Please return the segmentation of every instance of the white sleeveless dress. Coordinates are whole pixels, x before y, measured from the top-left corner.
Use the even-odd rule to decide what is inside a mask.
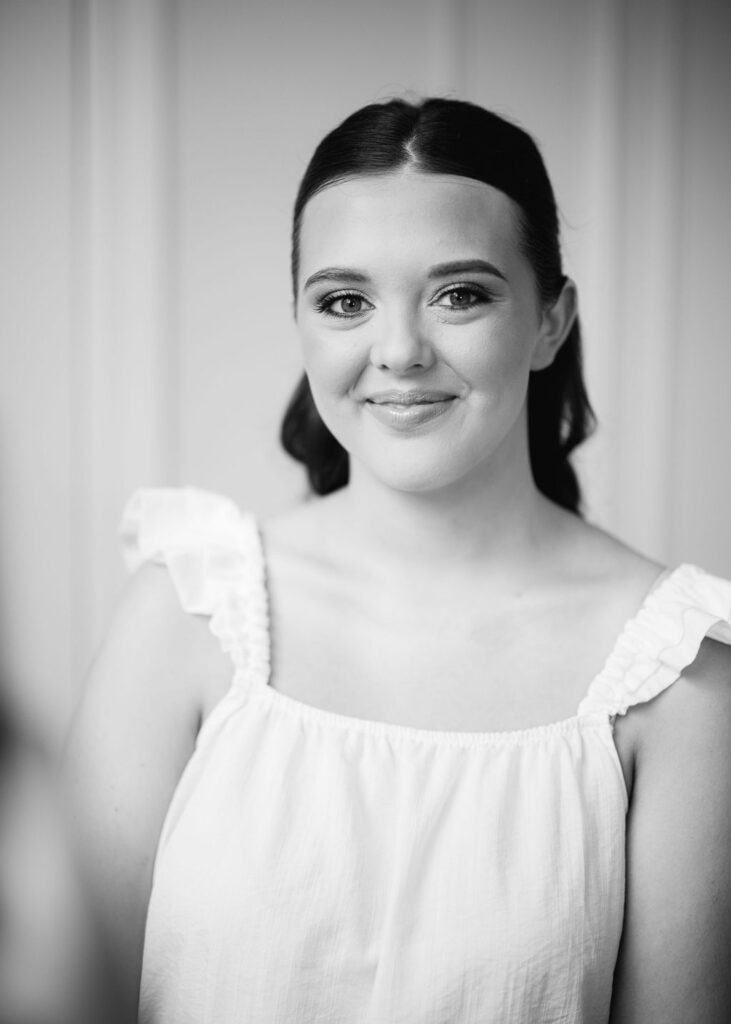
[[[662,692],[692,662],[705,635],[731,643],[731,583],[686,564],[665,575],[624,629],[574,717],[549,725],[508,732],[437,731],[357,719],[304,704],[271,688],[266,573],[257,523],[224,498],[191,489],[139,491],[125,509],[122,532],[130,569],[149,559],[167,566],[185,611],[205,616],[233,663],[231,688],[203,723],[195,749],[174,794],[159,840],[146,928],[140,1002],[141,1024],[600,1024],[608,1019],[613,973],[623,921],[627,794],[612,734],[614,717]]]

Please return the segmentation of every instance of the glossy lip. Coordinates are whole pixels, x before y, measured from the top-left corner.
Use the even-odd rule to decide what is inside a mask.
[[[365,406],[378,421],[395,430],[408,431],[434,420],[448,412],[457,396],[445,392],[413,390],[408,392],[394,391],[376,393],[366,399]]]
[[[388,405],[408,406],[443,402],[451,400],[457,396],[453,394],[437,390],[412,389],[407,391],[393,390],[373,393],[366,398],[366,402],[377,405]]]

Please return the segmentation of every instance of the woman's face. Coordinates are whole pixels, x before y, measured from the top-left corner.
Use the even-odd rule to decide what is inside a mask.
[[[437,489],[485,469],[498,458],[526,457],[525,401],[530,370],[548,365],[567,330],[566,316],[542,311],[531,266],[521,251],[516,206],[504,193],[473,179],[405,170],[381,176],[363,176],[326,187],[306,204],[301,225],[297,315],[305,366],[315,403],[326,425],[352,457],[378,479],[399,490],[418,491]]]

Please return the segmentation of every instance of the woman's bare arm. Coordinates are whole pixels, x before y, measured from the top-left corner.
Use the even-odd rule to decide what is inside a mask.
[[[636,767],[628,825],[627,858],[627,890],[624,928],[615,978],[611,1024],[726,1024],[731,1015],[731,648],[706,640],[697,659],[675,684],[649,704],[632,709],[627,718],[634,717]]]
[[[73,830],[78,844],[81,865],[98,922],[120,984],[120,999],[131,1020],[136,1014],[146,913],[150,893],[153,863],[162,824],[174,790],[193,748],[200,720],[207,665],[215,672],[231,673],[208,630],[206,620],[184,613],[165,569],[146,564],[130,581],[90,675],[71,731],[65,758],[64,775]]]

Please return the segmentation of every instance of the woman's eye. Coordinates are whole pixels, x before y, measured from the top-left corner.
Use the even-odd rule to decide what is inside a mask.
[[[356,293],[341,293],[327,296],[317,302],[317,310],[331,316],[343,318],[353,318],[374,307],[364,297]]]
[[[461,286],[459,287],[454,287],[444,292],[439,295],[435,304],[443,308],[458,310],[470,309],[478,305],[486,303],[489,300],[486,294],[472,287]]]

